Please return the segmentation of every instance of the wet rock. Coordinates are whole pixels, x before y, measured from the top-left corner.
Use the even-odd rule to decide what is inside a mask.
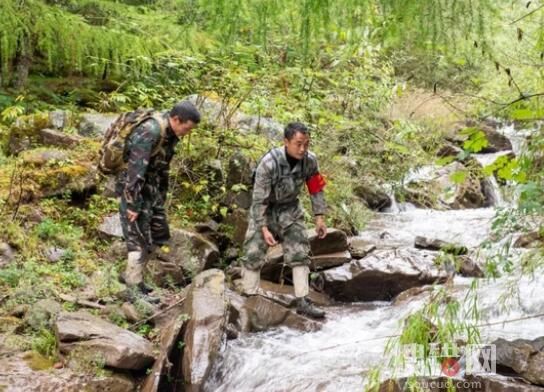
[[[179,317],[172,320],[168,326],[161,330],[160,345],[160,353],[151,370],[142,385],[140,391],[143,392],[158,392],[165,389],[161,389],[161,380],[164,384],[164,380],[163,378],[169,374],[169,365],[170,367],[169,357],[180,338],[182,328],[185,322],[183,318]]]
[[[183,285],[194,276],[206,269],[214,267],[219,260],[219,251],[217,247],[200,234],[180,229],[174,229],[171,233],[171,238],[166,246],[157,249],[155,256],[147,265],[148,268],[157,284],[164,285],[170,282]]]
[[[488,144],[479,151],[479,153],[495,153],[495,152],[512,150],[512,146],[510,140],[504,135],[493,128],[498,124],[487,124],[483,122],[479,122],[474,120],[468,120],[468,121],[455,124],[452,133],[448,138],[448,140],[457,145],[463,148],[463,143],[468,139],[472,130],[476,130],[481,131],[485,134]]]
[[[330,227],[327,231],[327,236],[323,239],[319,239],[316,234],[314,229],[307,230],[307,234],[310,244],[312,257],[327,255],[348,251],[348,240],[345,232]],[[272,281],[278,282],[290,274],[290,269],[283,267],[283,249],[281,244],[269,248],[267,252],[267,262],[263,267],[261,271],[262,278]]]
[[[117,118],[119,114],[109,114],[89,113],[85,113],[80,116],[80,122],[78,128],[78,133],[83,136],[90,137],[103,137],[111,123]]]
[[[491,201],[485,196],[482,184],[482,179],[459,162],[453,162],[448,165],[433,170],[426,179],[420,179],[409,182],[402,191],[397,193],[397,199],[409,202],[420,208],[451,209],[479,208],[491,205]],[[466,173],[464,180],[459,183],[453,181],[452,176],[456,173]]]
[[[97,392],[133,392],[136,388],[136,383],[133,378],[125,374],[119,374],[113,373],[106,376],[93,374],[82,374],[79,372],[75,372],[67,368],[56,369],[50,368],[45,371],[41,370],[33,370],[24,354],[7,352],[0,357],[0,386],[7,386],[6,391],[32,391],[55,392],[74,391]]]
[[[312,266],[317,270],[321,270],[333,267],[347,263],[351,260],[351,255],[349,251],[342,252],[338,252],[334,253],[315,256],[311,257],[312,262]]]
[[[51,329],[62,309],[61,305],[57,302],[51,299],[44,299],[37,302],[33,305],[31,307],[26,314],[24,320],[26,324],[30,326],[33,330],[38,331],[45,329]]]
[[[434,255],[428,252],[405,249],[398,250],[383,250],[377,251],[360,260],[354,260],[339,267],[323,271],[321,275],[324,280],[324,291],[334,299],[342,301],[360,301],[389,300],[401,292],[410,288],[438,282],[444,282],[447,278],[446,272],[437,268],[433,263]]]
[[[414,242],[414,246],[419,249],[425,249],[438,251],[442,251],[449,254],[460,255],[464,255],[468,253],[468,249],[462,245],[451,243],[438,239],[433,239],[421,236],[416,236]]]
[[[39,131],[39,136],[40,142],[44,145],[56,146],[65,148],[69,148],[77,146],[83,140],[81,137],[74,135],[70,135],[63,132],[51,129],[46,128]]]
[[[364,202],[367,207],[373,210],[380,211],[384,210],[392,205],[392,201],[388,194],[385,191],[374,185],[366,184],[363,183],[355,186],[354,191],[355,195],[361,198]]]
[[[70,123],[72,116],[72,112],[60,110],[56,110],[49,112],[49,126],[55,129],[59,130],[68,127]]]
[[[251,331],[263,331],[281,325],[296,329],[303,331],[317,331],[321,325],[317,322],[306,318],[287,308],[259,295],[255,295],[248,298],[245,302],[244,308],[247,312],[251,327]]]
[[[534,340],[519,339],[512,341],[508,341],[504,339],[499,339],[491,343],[496,346],[497,364],[497,373],[503,372],[510,373],[510,370],[534,384],[540,385],[544,386],[544,337],[539,338]]]
[[[535,231],[527,233],[521,234],[516,240],[513,245],[516,248],[537,248],[542,246],[544,242],[544,236],[538,231]]]
[[[11,263],[14,259],[15,257],[15,253],[13,249],[12,249],[10,245],[4,242],[0,242],[0,268],[4,267]]]
[[[349,240],[349,251],[352,258],[357,259],[363,258],[369,254],[376,250],[376,245],[362,238],[358,237],[351,237]]]
[[[121,225],[119,213],[116,213],[112,215],[105,217],[103,221],[98,228],[99,233],[106,238],[123,238],[122,226]]]
[[[251,331],[251,324],[248,312],[244,305],[247,298],[243,296],[232,290],[226,290],[226,297],[228,301],[229,306],[228,311],[228,324],[232,326],[237,332],[243,332],[243,333]]]
[[[182,361],[182,371],[185,382],[190,385],[192,390],[197,390],[203,384],[220,349],[226,323],[227,307],[227,302],[225,298],[225,276],[223,272],[217,269],[211,269],[198,274],[194,279],[184,305],[185,312],[189,317],[183,340],[185,344]]]
[[[428,292],[432,291],[432,286],[428,285],[424,286],[418,287],[413,287],[403,291],[395,297],[392,303],[394,305],[398,305],[407,302],[413,298],[418,296],[426,292]]]
[[[461,275],[467,277],[484,278],[485,274],[480,265],[470,257],[468,255],[456,256],[456,261],[459,267],[458,270]]]
[[[62,353],[67,354],[75,350],[79,353],[87,353],[90,358],[101,358],[107,366],[120,369],[142,370],[152,364],[154,360],[153,345],[148,341],[136,334],[121,328],[83,311],[73,312],[74,313],[62,312],[58,317],[55,326],[59,349]]]
[[[55,247],[51,247],[45,250],[45,256],[50,262],[54,263],[59,261],[69,253],[66,249]]]

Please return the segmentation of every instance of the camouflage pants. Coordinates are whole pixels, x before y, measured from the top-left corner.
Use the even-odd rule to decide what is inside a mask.
[[[153,250],[154,245],[161,246],[167,243],[170,238],[170,233],[165,211],[163,199],[159,194],[153,196],[152,193],[145,196],[142,208],[135,222],[129,222],[127,215],[127,205],[126,201],[122,196],[120,206],[120,217],[123,233],[126,243],[128,252],[136,251],[140,251],[145,255]]]
[[[271,207],[267,213],[267,226],[277,240],[282,244],[283,252],[283,259],[285,264],[291,267],[311,264],[309,255],[310,249],[308,238],[307,238],[303,212],[298,204],[276,207]],[[264,240],[261,230],[255,226],[253,219],[250,218],[249,224],[244,243],[244,255],[241,260],[244,267],[253,270],[259,270],[266,262],[266,254],[269,247]]]

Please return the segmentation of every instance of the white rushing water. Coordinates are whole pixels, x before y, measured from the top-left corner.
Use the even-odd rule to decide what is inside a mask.
[[[204,387],[204,391],[362,391],[369,370],[383,362],[385,348],[389,337],[400,333],[402,320],[408,315],[422,307],[429,296],[429,292],[425,292],[397,305],[386,302],[361,303],[327,308],[327,318],[321,330],[311,333],[282,328],[260,333],[244,334],[235,340],[228,341],[215,363],[211,374]],[[422,236],[462,244],[474,251],[489,237],[493,218],[496,212],[495,208],[440,211],[418,209],[403,205],[403,211],[377,214],[360,236],[382,248],[400,248],[413,247],[415,236]],[[482,342],[489,343],[500,337],[508,339],[522,338],[533,339],[544,335],[544,318],[516,319],[544,313],[544,277],[525,277],[512,281],[506,278],[495,280],[479,279],[478,306],[481,318],[475,323],[481,324]],[[454,294],[458,299],[463,299],[472,283],[472,278],[456,277],[453,282]],[[502,154],[488,154],[496,156],[476,157],[482,164]]]

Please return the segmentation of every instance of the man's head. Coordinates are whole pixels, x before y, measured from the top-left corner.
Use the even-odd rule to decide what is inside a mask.
[[[169,114],[169,123],[171,128],[175,134],[179,137],[189,134],[192,129],[197,126],[200,121],[201,117],[199,112],[195,106],[191,102],[187,101],[181,101],[175,105],[172,109]]]
[[[301,160],[307,152],[309,147],[310,139],[308,128],[303,124],[298,122],[294,122],[287,125],[284,131],[284,143],[287,153],[292,157]]]

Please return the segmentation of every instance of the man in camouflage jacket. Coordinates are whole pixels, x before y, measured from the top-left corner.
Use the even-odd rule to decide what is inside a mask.
[[[323,192],[325,182],[319,171],[317,160],[314,154],[308,151],[310,138],[307,127],[300,123],[289,123],[284,132],[284,146],[271,150],[262,157],[256,169],[249,223],[244,245],[242,284],[244,293],[249,295],[257,293],[260,279],[260,270],[265,262],[268,247],[276,245],[278,240],[282,243],[284,263],[292,267],[294,288],[297,299],[297,312],[315,318],[324,317],[324,312],[312,305],[307,298],[309,291],[309,255],[310,249],[304,223],[304,214],[299,201],[299,194],[305,183],[309,190],[318,239],[325,238],[327,229],[323,219],[327,208]]]
[[[175,152],[175,148],[181,137],[187,135],[200,122],[200,114],[193,104],[188,101],[184,101],[175,105],[170,111],[162,114],[166,128],[163,132],[164,137],[161,143],[161,125],[156,119],[150,118],[144,121],[134,129],[127,139],[125,148],[124,159],[127,164],[126,170],[121,173],[117,182],[117,192],[121,195],[120,210],[121,224],[128,251],[128,261],[124,276],[125,283],[130,287],[145,291],[146,287],[143,283],[143,276],[144,264],[148,255],[152,251],[154,246],[161,246],[169,240],[170,234],[164,206],[168,189],[169,167]],[[151,154],[160,143],[160,149],[153,155]]]

